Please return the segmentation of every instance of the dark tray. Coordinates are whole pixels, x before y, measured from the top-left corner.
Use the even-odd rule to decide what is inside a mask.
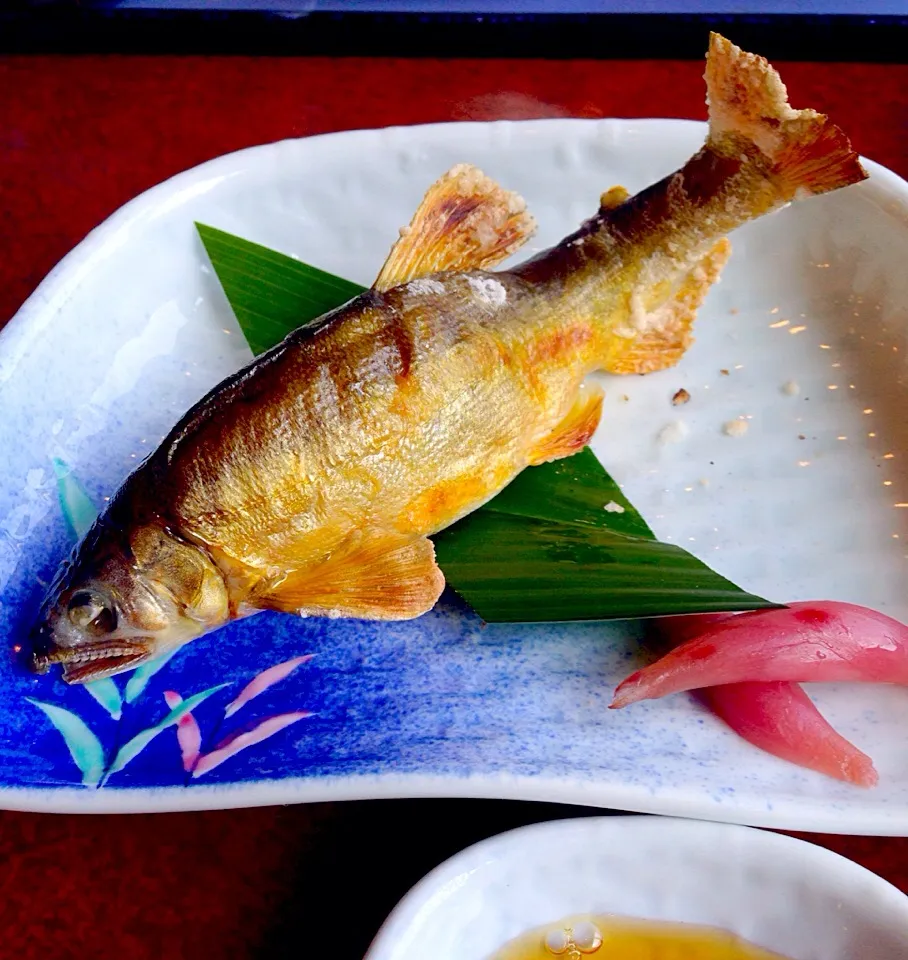
[[[908,3],[903,0],[599,0],[266,0],[105,0],[8,0],[0,5],[0,53],[166,53],[296,55],[354,55],[582,58],[702,58],[709,29],[719,30],[741,45],[776,60],[908,62]]]

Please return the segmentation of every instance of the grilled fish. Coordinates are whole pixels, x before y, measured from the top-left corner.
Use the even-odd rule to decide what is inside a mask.
[[[631,198],[621,187],[606,192],[595,215],[559,244],[509,271],[490,270],[527,240],[535,227],[523,202],[469,166],[456,167],[431,187],[408,228],[403,228],[373,288],[325,317],[315,332],[300,330],[208,393],[127,480],[54,580],[28,647],[28,665],[39,673],[60,662],[68,682],[83,682],[129,669],[234,619],[266,608],[307,616],[408,619],[432,608],[445,584],[428,537],[490,500],[525,467],[572,454],[587,444],[600,419],[602,396],[583,382],[589,372],[646,373],[674,365],[691,343],[694,313],[730,253],[726,234],[747,221],[797,200],[860,181],[866,176],[845,135],[825,115],[789,107],[784,85],[768,63],[713,34],[707,59],[709,130],[704,147],[678,171]]]

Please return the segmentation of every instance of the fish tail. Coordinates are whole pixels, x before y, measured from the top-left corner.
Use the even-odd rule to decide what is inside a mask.
[[[794,110],[788,103],[786,88],[778,74],[764,58],[745,52],[720,35],[712,33],[705,74],[710,127],[704,147],[679,170],[631,198],[608,191],[590,230],[598,240],[603,263],[629,263],[623,282],[626,300],[623,311],[617,312],[601,351],[600,368],[612,373],[635,374],[664,369],[677,363],[692,341],[695,316],[711,285],[716,282],[730,251],[726,235],[743,224],[803,197],[820,194],[863,180],[867,176],[846,135],[829,118],[810,109]],[[615,280],[607,270],[602,273],[614,286]]]
[[[709,108],[709,132],[707,145],[719,154],[740,153],[741,142],[752,148],[748,153],[751,159],[762,164],[769,162],[768,176],[774,181],[783,201],[827,192],[865,179],[867,175],[847,136],[827,117],[811,109],[795,110],[789,105],[786,88],[778,73],[764,58],[744,51],[717,33],[712,33],[706,67],[707,100]]]

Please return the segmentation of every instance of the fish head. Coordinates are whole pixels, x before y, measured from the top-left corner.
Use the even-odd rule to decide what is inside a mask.
[[[121,673],[162,655],[221,624],[229,618],[228,595],[224,577],[204,549],[177,536],[163,524],[154,521],[125,531],[102,519],[97,522],[69,560],[63,564],[49,590],[25,653],[25,665],[34,673],[45,673],[53,663],[61,663],[65,682],[84,683]]]

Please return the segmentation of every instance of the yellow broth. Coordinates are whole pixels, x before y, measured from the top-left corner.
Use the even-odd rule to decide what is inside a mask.
[[[716,928],[683,923],[646,921],[610,916],[578,915],[541,926],[512,940],[493,955],[489,960],[786,960],[779,955],[746,942],[732,933]]]

